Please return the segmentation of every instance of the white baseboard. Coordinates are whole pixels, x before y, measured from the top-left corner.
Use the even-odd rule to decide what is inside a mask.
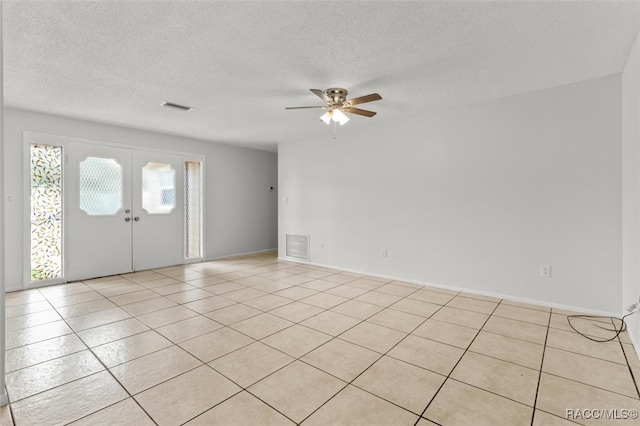
[[[327,268],[336,270],[392,280],[401,281],[420,285],[473,294],[492,297],[517,302],[530,304],[539,306],[559,309],[577,312],[592,315],[620,317],[620,313],[615,313],[591,309],[577,306],[567,305],[533,299],[518,297],[511,295],[503,294],[472,289],[460,286],[452,286],[394,276],[378,274],[364,271],[305,261],[286,257],[278,257],[278,260],[293,262],[313,266]]]
[[[640,342],[639,342],[635,339],[634,334],[629,332],[628,335],[630,339],[635,350],[636,357],[637,357],[640,362]]]
[[[236,257],[262,254],[276,251],[279,249],[275,248],[270,248],[272,249],[267,249],[255,251],[239,253],[231,254],[220,256],[207,258],[203,261],[212,261],[231,258]]]
[[[483,291],[456,286],[451,286],[393,276],[372,273],[364,271],[305,261],[303,260],[285,257],[278,257],[279,260],[332,269],[341,271],[354,273],[392,280],[402,281],[420,285],[445,289],[492,297],[517,302],[530,304],[539,306],[559,309],[577,312],[591,315],[608,316],[620,318],[622,314],[605,311],[596,310],[577,306],[555,303],[533,299],[517,297],[516,296]],[[635,349],[636,354],[640,360],[640,343],[634,337],[633,333],[627,333]]]
[[[640,361],[640,341],[636,337],[636,335],[640,336],[640,330],[636,327],[640,327],[640,321],[636,320],[634,324],[628,327],[628,335],[635,350],[636,355]],[[635,315],[640,315],[640,313],[636,313]]]

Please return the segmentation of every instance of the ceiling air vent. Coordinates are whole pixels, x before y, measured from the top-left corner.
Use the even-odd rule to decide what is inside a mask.
[[[309,260],[309,235],[302,235],[286,234],[286,256],[289,257],[305,260]]]
[[[164,107],[180,110],[183,111],[189,111],[193,109],[193,107],[186,106],[173,103],[169,102],[164,102],[160,105]]]

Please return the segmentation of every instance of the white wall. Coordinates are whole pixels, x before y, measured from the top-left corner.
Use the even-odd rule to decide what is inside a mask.
[[[0,406],[8,405],[8,397],[5,388],[5,291],[6,285],[4,275],[0,273]],[[3,46],[2,17],[3,5],[0,1],[0,159],[4,158],[3,141],[2,133],[4,128],[3,119],[4,95],[3,64]],[[5,230],[4,221],[4,176],[0,172],[0,241],[4,241]],[[5,271],[5,251],[3,245],[0,249],[0,271]]]
[[[622,74],[622,136],[623,160],[623,306],[627,307],[637,302],[640,295],[640,37],[634,44]],[[636,314],[627,319],[630,334],[636,345],[640,350],[640,315]]]
[[[23,211],[24,186],[22,181],[24,164],[23,153],[23,132],[28,131],[138,146],[201,154],[205,156],[205,229],[206,259],[230,255],[272,249],[277,246],[277,191],[268,192],[268,186],[277,186],[277,154],[270,152],[237,147],[140,130],[119,127],[17,109],[7,108],[5,112],[5,156],[4,160],[5,192],[15,196],[15,203],[6,207],[6,281],[8,290],[22,287],[22,278],[23,229],[27,225],[28,213]]]
[[[288,205],[279,205],[279,248],[284,253],[284,233],[310,233],[312,262],[336,267],[514,297],[617,313],[621,312],[622,294],[621,78],[619,74],[566,86],[390,121],[381,115],[364,122],[358,117],[338,131],[337,137],[279,145],[279,197],[288,197]],[[539,277],[540,264],[552,265],[552,279]],[[388,258],[380,257],[380,249],[388,248]]]

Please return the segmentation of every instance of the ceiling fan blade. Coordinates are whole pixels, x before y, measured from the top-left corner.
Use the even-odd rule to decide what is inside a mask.
[[[324,91],[317,89],[310,89],[311,93],[312,92],[322,99],[326,102],[331,102],[332,100]]]
[[[376,112],[350,107],[345,107],[342,109],[346,112],[347,112],[368,117],[372,117],[376,115]]]
[[[346,101],[345,104],[349,104],[351,106],[363,103],[381,100],[382,98],[378,93],[375,93],[352,99]]]
[[[312,109],[312,108],[316,109],[318,108],[325,109],[328,107],[326,106],[304,106],[300,107],[285,107],[285,109]]]

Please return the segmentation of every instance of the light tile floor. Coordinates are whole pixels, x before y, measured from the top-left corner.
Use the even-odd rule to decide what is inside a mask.
[[[569,329],[564,311],[281,261],[271,253],[109,277],[6,294],[6,383],[11,405],[0,410],[0,425],[30,425],[288,425],[533,425],[608,424],[604,421],[583,418],[567,419],[567,410],[611,409],[618,417],[640,411],[638,383],[640,364],[626,333],[610,343],[593,343]],[[591,321],[577,321],[583,331],[599,337],[608,333]],[[636,421],[613,420],[614,424],[640,424]]]

